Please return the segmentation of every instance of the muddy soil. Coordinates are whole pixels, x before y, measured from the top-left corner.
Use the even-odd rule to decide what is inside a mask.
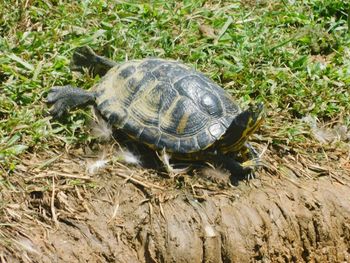
[[[1,197],[18,201],[7,205],[2,215],[10,224],[2,227],[2,238],[8,236],[8,246],[0,248],[0,262],[200,262],[350,262],[350,180],[337,181],[326,175],[315,179],[306,179],[289,177],[265,176],[247,181],[241,181],[238,186],[220,188],[209,185],[195,177],[159,179],[149,178],[147,182],[138,181],[132,172],[121,177],[121,171],[107,169],[83,185],[66,187],[59,185],[59,181],[52,180],[52,191],[46,191],[27,189],[26,194],[10,193]],[[40,175],[35,175],[35,180],[44,180]]]

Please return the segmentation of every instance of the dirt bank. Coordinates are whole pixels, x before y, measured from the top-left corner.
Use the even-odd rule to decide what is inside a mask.
[[[246,262],[250,261],[277,262],[341,262],[350,260],[350,185],[348,180],[333,180],[328,175],[314,179],[303,179],[284,176],[265,176],[246,182],[241,182],[235,187],[218,188],[196,177],[174,178],[158,178],[154,175],[147,175],[144,181],[139,181],[141,171],[120,167],[116,169],[107,169],[83,185],[68,187],[60,184],[65,174],[51,171],[57,180],[49,181],[52,186],[51,191],[27,189],[26,194],[10,193],[2,198],[17,200],[16,204],[8,203],[2,211],[2,217],[10,224],[1,226],[2,237],[7,238],[8,246],[0,248],[0,254],[3,262],[115,262]],[[36,174],[27,180],[43,182],[44,175]]]

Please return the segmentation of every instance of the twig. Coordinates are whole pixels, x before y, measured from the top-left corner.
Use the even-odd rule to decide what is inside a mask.
[[[134,183],[138,184],[147,188],[155,188],[160,190],[164,190],[166,189],[162,187],[151,183],[146,183],[139,181],[141,180],[135,179],[135,178],[128,175],[120,174],[122,173],[117,173],[117,175]]]
[[[134,176],[134,172],[131,172],[129,176],[124,180],[123,184],[127,183],[127,181],[128,181]],[[141,175],[142,175],[142,174],[141,173]]]
[[[34,165],[33,169],[36,168],[40,169],[40,170],[48,166],[53,163],[63,155],[64,154],[60,154],[55,156],[54,157],[44,161],[38,164]]]
[[[6,262],[3,252],[1,252],[0,257],[1,263],[6,263]]]
[[[335,180],[339,183],[343,185],[348,185],[343,181],[335,174],[333,172],[329,172],[330,178]]]
[[[108,224],[112,222],[112,220],[114,220],[117,216],[117,214],[119,210],[119,206],[120,206],[119,202],[119,201],[115,203],[117,204],[115,204],[111,218],[108,220]]]
[[[164,210],[161,202],[159,202],[160,213],[162,216],[164,220],[166,220],[165,213],[164,215]]]
[[[52,178],[52,189],[51,204],[51,208],[52,218],[57,228],[58,225],[58,222],[56,213],[54,205],[55,191],[55,180],[53,176]]]
[[[286,176],[287,175],[283,175],[283,178],[287,180],[295,186],[304,190],[309,191],[310,191],[310,190],[302,186]]]
[[[82,176],[71,174],[61,172],[53,171],[49,171],[45,174],[37,175],[29,178],[29,180],[31,180],[41,178],[57,176],[60,176],[68,178],[80,179],[87,180],[91,180],[91,177],[86,176]]]

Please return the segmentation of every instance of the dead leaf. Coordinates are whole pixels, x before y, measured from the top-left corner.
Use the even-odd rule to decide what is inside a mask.
[[[215,30],[211,27],[207,25],[201,24],[199,26],[199,30],[202,35],[203,36],[211,39],[215,39],[216,37]]]

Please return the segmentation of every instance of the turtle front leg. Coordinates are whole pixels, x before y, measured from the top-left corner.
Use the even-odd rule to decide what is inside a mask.
[[[219,161],[224,167],[226,169],[230,172],[232,176],[238,179],[242,179],[246,177],[251,171],[251,167],[248,165],[244,165],[235,160],[232,156],[222,155],[219,156]]]
[[[95,98],[94,94],[86,91],[82,89],[73,87],[69,85],[65,86],[57,86],[52,88],[49,92],[47,98],[47,103],[53,104],[53,108],[50,112],[55,118],[59,118],[66,112],[73,108],[85,106],[91,104],[95,103]]]
[[[79,47],[75,49],[72,59],[70,63],[70,70],[84,73],[84,69],[86,69],[94,76],[98,75],[103,76],[112,68],[117,65],[117,63],[101,56],[98,56],[91,48],[87,46],[82,46],[84,47]]]
[[[254,173],[257,167],[262,165],[261,164],[259,158],[255,158],[247,160],[242,163],[236,160],[234,156],[229,155],[219,154],[218,157],[219,161],[223,166],[226,169],[231,173],[231,181],[233,184],[237,184],[240,180],[247,179],[254,177]]]
[[[263,165],[260,158],[258,153],[249,143],[245,143],[240,152],[241,157],[242,159],[242,163],[241,165],[247,169],[250,169],[250,172],[248,173],[248,177],[254,177],[254,173],[257,167],[262,166],[264,166]]]

